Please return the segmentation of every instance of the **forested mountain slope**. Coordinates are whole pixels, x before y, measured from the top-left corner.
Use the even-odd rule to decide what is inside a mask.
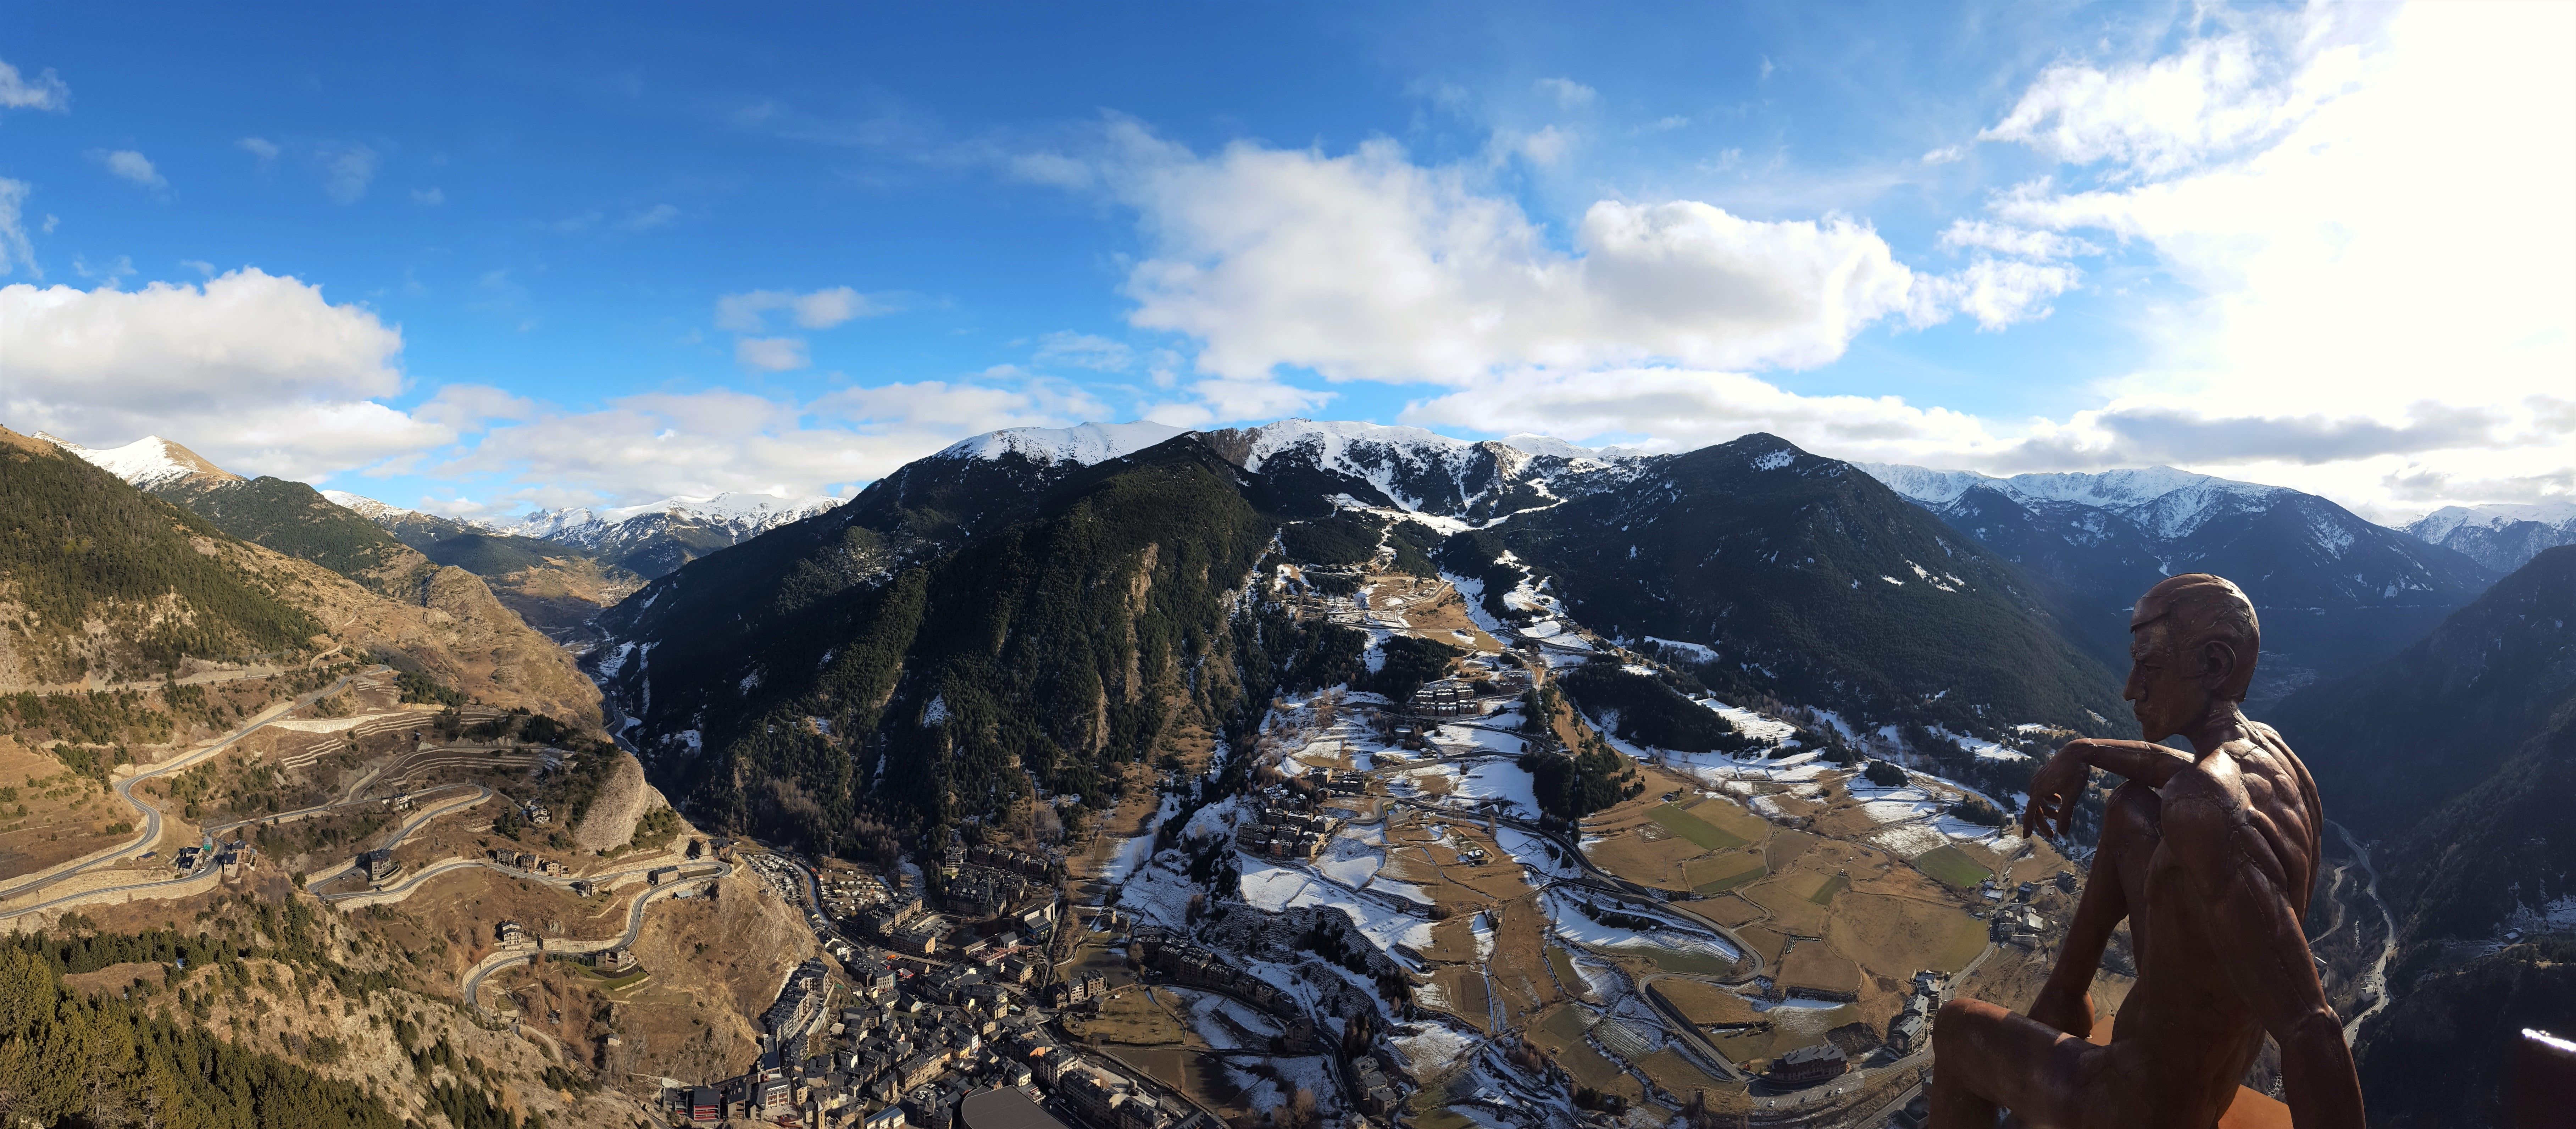
[[[236,537],[187,509],[148,494],[50,444],[0,429],[0,574],[9,578],[8,615],[0,617],[0,688],[18,690],[80,682],[155,679],[178,672],[187,661],[287,666],[337,645],[418,672],[494,705],[527,705],[569,720],[597,718],[597,694],[560,649],[528,629],[470,574],[421,562],[396,586],[370,585]]]
[[[1962,532],[2032,573],[2076,640],[2109,667],[2125,666],[2127,607],[2164,575],[2210,571],[2244,587],[2263,617],[2265,657],[2253,698],[2258,707],[2314,680],[2348,672],[2397,652],[2485,589],[2498,574],[2459,553],[2372,523],[2325,499],[2285,488],[2238,482],[2161,467],[2085,474],[2033,474],[2001,479],[1964,472],[1875,464],[1864,468]]]
[[[598,676],[632,720],[631,732],[667,791],[689,792],[704,815],[790,838],[845,848],[863,810],[887,819],[931,822],[1006,812],[1036,785],[1105,803],[1116,763],[1198,752],[1257,723],[1273,684],[1315,640],[1245,585],[1279,525],[1263,483],[1187,436],[1089,468],[1027,459],[925,459],[882,481],[842,508],[693,563],[632,597],[604,619],[615,639],[596,659]]]
[[[2404,651],[2363,671],[2315,686],[2283,702],[2267,715],[2308,761],[2337,819],[2373,838],[2392,835],[2488,778],[2576,697],[2576,546],[2545,551]]]
[[[1704,645],[1717,653],[1695,669],[1718,692],[1756,692],[1845,712],[1851,722],[1918,723],[1984,735],[2033,721],[2104,734],[2131,729],[2113,674],[2066,642],[2021,572],[1847,463],[1811,455],[1776,437],[1758,434],[1687,454],[1652,460],[1629,481],[1550,508],[1516,516],[1486,532],[1502,547],[1550,575],[1573,618],[1603,633]]]
[[[2276,724],[2314,770],[2330,816],[2375,841],[2382,895],[2397,918],[2397,958],[2388,972],[2391,1006],[2364,1026],[2357,1048],[2374,1124],[2413,1126],[2501,1123],[2511,1081],[2506,1049],[2519,1027],[2562,1024],[2576,1000],[2576,840],[2566,813],[2567,797],[2576,793],[2576,545],[2546,549],[2413,647],[2362,672],[2312,688],[2281,705]],[[2447,1081],[2439,1089],[2400,1083],[2428,1072]]]
[[[2013,569],[1849,467],[1762,436],[1683,457],[1596,459],[1406,434],[1404,429],[1292,421],[1279,429],[1191,434],[1089,466],[1065,443],[972,441],[900,469],[840,508],[700,559],[649,585],[600,618],[611,640],[589,659],[664,787],[714,820],[829,840],[864,812],[931,822],[1000,812],[1030,785],[1097,796],[1107,766],[1200,743],[1256,719],[1270,683],[1333,668],[1325,631],[1301,631],[1251,578],[1282,530],[1296,555],[1359,559],[1380,541],[1427,573],[1440,536],[1422,522],[1538,504],[1469,536],[1494,538],[1555,579],[1577,619],[1605,631],[1715,645],[1712,686],[1836,710],[1870,726],[1910,723],[1986,735],[2030,721],[2112,733],[2128,729],[2112,675],[2059,639]],[[1334,517],[1336,504],[1426,513],[1412,523]]]

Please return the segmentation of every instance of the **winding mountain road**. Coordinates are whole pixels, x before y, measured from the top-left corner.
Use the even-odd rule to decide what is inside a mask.
[[[91,872],[149,849],[161,837],[164,817],[158,809],[135,798],[132,791],[136,785],[193,767],[228,749],[250,734],[277,721],[289,713],[346,688],[355,675],[341,677],[329,685],[264,711],[223,737],[185,755],[117,780],[112,787],[117,796],[142,817],[143,827],[137,838],[124,846],[90,856],[70,866],[0,892],[0,901],[31,893],[80,874]],[[84,892],[80,897],[168,885],[172,880],[154,880]],[[0,921],[45,907],[39,906],[0,913]],[[391,668],[379,667],[363,673],[371,675]]]
[[[677,879],[642,891],[629,906],[627,927],[621,936],[612,940],[543,940],[537,950],[504,950],[485,957],[460,981],[460,995],[470,1007],[483,1012],[478,993],[483,981],[496,970],[524,961],[532,963],[544,955],[579,955],[615,948],[631,947],[640,934],[647,904],[658,897],[669,895],[697,880],[730,876],[736,868],[728,862],[703,862],[684,869]],[[574,879],[541,877],[479,860],[461,860],[424,870],[396,889],[406,892],[431,877],[472,866],[481,866],[510,876],[568,888]],[[662,868],[655,866],[584,876],[581,881],[603,882]]]

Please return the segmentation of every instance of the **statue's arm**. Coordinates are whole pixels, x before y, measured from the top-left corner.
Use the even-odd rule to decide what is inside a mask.
[[[2196,762],[2192,755],[2161,745],[2141,741],[2098,739],[2084,739],[2068,743],[2066,748],[2074,751],[2089,766],[2161,790],[2176,773]]]
[[[2256,825],[2243,785],[2197,771],[2173,775],[2162,795],[2163,845],[2181,861],[2202,912],[2199,923],[2227,980],[2281,1047],[2285,1091],[2295,1125],[2302,1129],[2363,1129],[2365,1122],[2358,1081],[2340,1023],[2325,999],[2300,921],[2288,895],[2291,867]]]

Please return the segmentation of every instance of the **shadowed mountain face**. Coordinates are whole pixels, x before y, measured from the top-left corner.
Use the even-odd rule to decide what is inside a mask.
[[[2262,617],[2265,653],[2251,701],[2256,710],[2319,678],[2343,674],[2390,655],[2423,635],[2493,582],[2496,572],[2460,553],[2381,527],[2315,495],[2160,468],[2087,474],[2026,475],[2007,479],[1879,464],[1868,469],[1949,524],[2032,573],[2073,638],[2107,666],[2125,668],[2127,611],[2137,596],[2167,575],[2210,571],[2243,586]]]
[[[2576,928],[2576,840],[2566,813],[2567,797],[2576,793],[2576,545],[2544,550],[2413,646],[2360,672],[2316,685],[2279,705],[2272,720],[2311,766],[2330,815],[2376,846],[2382,893],[2398,920],[2398,957],[2388,972],[2392,1006],[2364,1027],[2356,1048],[2374,1124],[2425,1126],[2502,1123],[2512,1074],[2503,1050],[2521,1026],[2562,1026],[2576,1004],[2576,951],[2564,935]],[[2427,1074],[2447,1080],[2440,1088],[2400,1082]]]
[[[1683,455],[1653,460],[1632,480],[1547,509],[1516,516],[1494,529],[1514,554],[1552,574],[1573,617],[1601,632],[1703,644],[1718,654],[1701,668],[1712,688],[1759,691],[1850,712],[1853,720],[1912,721],[1966,733],[2037,721],[2108,735],[2132,728],[2109,669],[2067,644],[2024,573],[1848,464],[1807,454],[1775,436],[1756,435]]]
[[[2280,703],[2268,716],[2306,757],[2338,819],[2375,837],[2397,833],[2445,802],[2479,785],[2552,721],[2552,715],[2576,702],[2576,547],[2560,547],[2542,553],[2404,651],[2356,673],[2317,685]]]
[[[1428,514],[1494,512],[1537,501],[1485,530],[1557,591],[1578,621],[1611,634],[1713,646],[1720,689],[1824,707],[1870,727],[1912,723],[1988,735],[2027,721],[2112,733],[2128,728],[2112,675],[2057,637],[2017,570],[1848,467],[1763,435],[1687,456],[1607,460],[1304,424],[1292,432],[1191,434],[1089,465],[1028,444],[957,449],[901,468],[844,506],[687,564],[601,616],[610,640],[590,660],[658,779],[715,819],[826,839],[865,813],[932,821],[995,812],[1036,785],[1096,797],[1118,763],[1200,748],[1257,720],[1271,688],[1326,670],[1331,628],[1294,622],[1260,578],[1275,545],[1378,538],[1425,570],[1438,535],[1416,523],[1332,519],[1337,503]]]

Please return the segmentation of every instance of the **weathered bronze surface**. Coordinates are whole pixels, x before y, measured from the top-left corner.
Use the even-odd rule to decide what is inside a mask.
[[[2124,779],[2109,798],[2099,848],[2059,960],[2026,1017],[1978,1000],[1953,1000],[1936,1017],[1931,1123],[1937,1129],[1987,1129],[2004,1108],[2029,1126],[2203,1128],[2219,1124],[2267,1032],[2281,1047],[2285,1098],[2299,1129],[2363,1128],[2360,1088],[2339,1021],[2326,1001],[2301,927],[2320,858],[2323,813],[2313,779],[2275,730],[2246,718],[2240,707],[2259,655],[2259,628],[2253,608],[2235,584],[2208,574],[2168,578],[2147,592],[2132,612],[2133,665],[2124,691],[2147,741],[2077,740],[2064,745],[2037,774],[2023,822],[2024,831],[2062,838],[2094,767]],[[2088,1042],[2095,1023],[2089,993],[2104,947],[2126,918],[2139,973],[2105,1045]],[[2184,737],[2192,754],[2148,742]]]

